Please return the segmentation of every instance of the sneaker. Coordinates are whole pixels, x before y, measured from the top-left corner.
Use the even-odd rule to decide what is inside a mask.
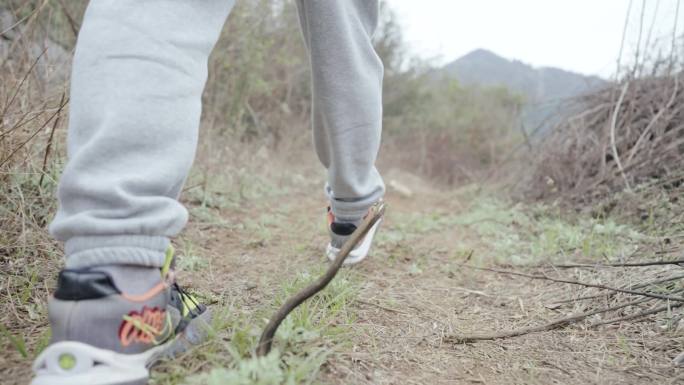
[[[328,228],[331,240],[326,249],[326,255],[330,261],[334,261],[342,247],[349,237],[357,228],[363,220],[363,218],[351,223],[347,222],[337,222],[329,205],[327,210]],[[343,263],[345,265],[351,265],[359,263],[366,258],[369,253],[374,236],[382,220],[381,218],[373,225],[365,236],[348,255]]]
[[[173,249],[169,248],[164,266],[158,279],[153,271],[127,266],[113,266],[120,269],[142,272],[150,276],[153,287],[146,292],[134,295],[126,293],[126,288],[116,286],[116,279],[106,268],[66,269],[60,272],[57,289],[48,305],[52,335],[52,342],[36,359],[33,366],[35,376],[30,385],[133,385],[146,384],[149,376],[149,367],[159,359],[172,357],[205,340],[210,330],[210,311],[175,283],[173,267]]]

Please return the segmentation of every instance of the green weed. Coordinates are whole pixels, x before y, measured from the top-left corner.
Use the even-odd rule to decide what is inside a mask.
[[[177,266],[179,270],[186,271],[199,271],[208,268],[208,263],[206,259],[195,252],[195,246],[193,242],[184,237],[179,239],[177,251],[178,256],[177,261]]]
[[[236,366],[231,370],[223,368],[213,369],[208,373],[196,376],[188,380],[188,384],[207,385],[267,385],[287,383],[295,383],[290,381],[286,382],[286,375],[281,365],[279,354],[275,349],[268,356],[239,361]]]
[[[0,324],[0,332],[21,355],[23,358],[27,358],[28,354],[25,341],[22,335],[17,336],[13,335],[4,325]]]
[[[189,206],[189,210],[190,214],[193,218],[196,223],[201,224],[205,226],[210,226],[218,228],[232,228],[236,226],[235,224],[228,220],[222,215],[218,209],[200,205],[198,206]]]
[[[585,258],[596,259],[601,258],[614,259],[622,257],[634,251],[639,241],[645,240],[646,236],[630,225],[618,223],[613,218],[594,218],[566,213],[556,207],[539,204],[532,205],[516,204],[512,205],[507,202],[495,198],[484,196],[473,200],[470,210],[452,219],[451,223],[471,228],[486,242],[483,242],[498,262],[516,264],[537,263],[543,261],[551,262],[561,259],[567,259],[568,255],[575,255]]]
[[[184,377],[191,372],[173,363],[164,364],[160,373],[154,375],[153,384],[225,384],[229,385],[258,384],[264,385],[312,383],[329,356],[340,346],[344,346],[350,339],[350,326],[355,320],[355,315],[349,306],[359,291],[358,279],[349,271],[341,272],[324,291],[318,294],[293,311],[283,322],[276,335],[274,350],[266,357],[256,358],[254,354],[261,330],[271,313],[290,296],[310,283],[323,272],[319,269],[300,273],[281,287],[273,303],[247,313],[241,312],[232,304],[224,304],[214,307],[220,309],[214,316],[214,334],[208,343],[187,355],[185,362],[201,363],[205,369],[200,373]]]

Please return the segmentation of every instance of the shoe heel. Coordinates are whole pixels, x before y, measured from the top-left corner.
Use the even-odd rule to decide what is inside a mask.
[[[82,343],[74,341],[65,341],[52,344],[41,353],[34,362],[33,369],[36,375],[30,385],[131,385],[146,384],[149,376],[149,372],[145,364],[156,348],[143,353],[128,355],[98,348]]]

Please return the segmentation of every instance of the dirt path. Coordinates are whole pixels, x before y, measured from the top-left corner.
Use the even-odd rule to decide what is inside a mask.
[[[316,382],[342,384],[445,384],[475,383],[494,384],[607,384],[668,383],[681,374],[671,367],[669,355],[657,354],[663,347],[649,341],[650,326],[627,330],[587,331],[577,327],[525,336],[509,340],[463,344],[446,343],[446,337],[455,333],[493,331],[541,323],[565,315],[562,310],[548,310],[545,305],[567,295],[568,287],[507,277],[460,268],[464,256],[454,251],[466,244],[479,255],[486,240],[464,225],[439,225],[440,219],[458,215],[468,207],[456,193],[424,191],[410,199],[391,192],[388,197],[390,207],[372,257],[349,272],[360,289],[346,311],[354,316],[332,321],[333,326],[340,322],[349,322],[348,329],[340,338],[333,338],[332,352],[317,377]],[[238,210],[220,210],[221,217],[246,219],[246,225],[217,227],[194,221],[185,239],[198,247],[194,252],[206,256],[210,263],[198,271],[185,273],[197,288],[208,289],[244,312],[257,311],[277,295],[280,286],[301,272],[325,264],[321,252],[326,241],[322,202],[318,199],[317,188],[305,193],[280,195]],[[483,264],[487,256],[478,256]]]
[[[294,383],[351,384],[662,384],[683,381],[682,372],[671,365],[672,353],[682,348],[681,332],[666,338],[654,322],[587,330],[580,324],[568,328],[505,340],[463,344],[449,342],[449,336],[461,333],[495,331],[540,324],[583,309],[571,306],[549,309],[546,305],[573,295],[573,289],[561,285],[510,277],[462,268],[463,261],[471,255],[470,264],[493,265],[492,245],[505,245],[500,229],[523,226],[517,219],[473,217],[472,201],[479,193],[445,192],[425,187],[419,182],[409,186],[415,193],[411,198],[389,191],[389,209],[370,258],[358,267],[346,269],[324,295],[309,302],[281,327],[275,346],[281,354],[269,363],[255,363],[249,359],[260,331],[277,303],[327,266],[322,251],[327,240],[323,204],[317,177],[285,174],[258,193],[240,190],[246,197],[235,199],[189,192],[183,196],[191,212],[191,222],[182,236],[175,240],[181,271],[179,279],[213,305],[217,316],[215,339],[178,360],[161,364],[155,369],[152,384],[233,384],[226,379],[238,372],[242,378],[274,372],[275,381],[264,380],[258,384],[270,384],[290,377]],[[47,340],[46,309],[36,305],[36,315],[12,333],[24,333],[28,354],[26,359],[8,344],[7,355],[0,360],[5,383],[28,383],[31,360]],[[499,222],[500,227],[477,232],[474,223]],[[46,290],[55,283],[48,276]]]

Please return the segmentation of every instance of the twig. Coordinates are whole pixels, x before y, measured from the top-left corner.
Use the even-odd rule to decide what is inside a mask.
[[[678,90],[679,83],[678,78],[678,74],[674,74],[674,83],[675,81],[673,92],[670,98],[665,107],[660,109],[652,119],[640,135],[633,147],[627,160],[626,163],[628,166],[632,161],[632,160],[636,153],[638,148],[642,141],[651,130],[659,119],[664,113],[665,111],[669,111],[671,107],[675,100]]]
[[[629,86],[629,80],[624,85],[616,105],[613,113],[610,134],[612,151],[618,168],[625,182],[626,189],[631,192],[631,188],[628,180],[625,174],[618,154],[615,137],[615,129],[616,129],[618,113],[623,101]]]
[[[386,311],[389,312],[407,315],[411,314],[400,310],[387,307],[386,307],[377,303],[366,301],[360,299],[356,299],[355,302],[366,305],[371,306],[373,306]]]
[[[4,38],[6,33],[10,31],[28,19],[33,16],[39,11],[41,10],[42,6],[38,7],[21,19],[17,21],[8,27],[4,30],[0,31],[0,36]]]
[[[677,0],[675,13],[674,18],[674,24],[672,34],[671,49],[670,56],[669,71],[671,71],[674,66],[676,58],[676,46],[678,21],[679,19],[680,0]]]
[[[593,328],[604,325],[619,322],[627,321],[658,313],[683,306],[684,306],[684,303],[675,303],[662,306],[652,309],[643,311],[638,313],[625,316],[608,320],[595,322],[587,326],[587,328]]]
[[[632,79],[637,75],[637,70],[639,67],[639,63],[640,49],[643,29],[644,19],[645,14],[646,4],[645,0],[642,0],[642,8],[641,8],[638,37],[636,45],[634,64],[632,71]]]
[[[69,10],[63,0],[58,0],[62,8],[62,10],[66,17],[71,29],[74,36],[76,38],[80,29],[80,27],[73,17],[72,16]]]
[[[291,297],[281,306],[271,318],[261,335],[258,345],[256,353],[259,357],[267,355],[271,349],[273,339],[278,327],[285,318],[299,305],[326,287],[329,282],[334,278],[348,255],[357,244],[382,217],[385,211],[385,207],[384,203],[379,203],[372,207],[362,224],[356,229],[345,243],[334,260],[330,265],[326,273],[316,281]]]
[[[600,263],[598,264],[578,263],[560,264],[555,264],[551,267],[558,268],[582,268],[587,267],[591,268],[604,267],[641,267],[645,266],[668,265],[677,265],[684,264],[684,259],[675,259],[677,260],[665,261],[647,261],[643,262],[621,263],[604,264]]]
[[[616,82],[618,80],[621,68],[621,60],[623,52],[625,40],[626,40],[627,29],[629,24],[629,19],[631,11],[632,5],[633,0],[630,0],[629,3],[626,16],[625,15],[625,20],[619,52],[617,60],[617,65],[615,77]]]
[[[22,127],[27,124],[35,120],[39,117],[42,116],[45,111],[41,111],[33,114],[30,118],[26,118],[31,112],[26,112],[22,114],[22,115],[12,127],[0,133],[0,140],[6,136]]]
[[[489,294],[482,291],[469,289],[463,287],[455,286],[450,286],[449,289],[458,290],[462,291],[468,294],[472,294],[490,298],[493,298],[494,296]]]
[[[464,265],[466,267],[473,269],[493,272],[501,274],[520,276],[532,279],[548,280],[549,281],[587,287],[592,287],[607,290],[629,294],[679,302],[684,302],[684,298],[637,291],[626,289],[615,288],[599,284],[594,284],[583,282],[554,278],[543,275],[535,275],[512,271],[501,270],[490,268],[486,268]]]
[[[655,2],[655,7],[651,21],[646,39],[644,45],[644,46],[646,50],[650,46],[653,29],[656,23],[657,18],[659,9],[659,6],[661,2]]]
[[[581,321],[593,315],[609,312],[644,302],[650,299],[642,299],[617,305],[611,307],[603,308],[558,319],[542,325],[526,327],[497,333],[489,333],[462,335],[453,335],[446,338],[446,342],[462,343],[486,340],[491,340],[509,338],[534,333],[553,330]]]
[[[51,146],[52,148],[53,139],[56,128],[59,123],[61,117],[60,111],[62,106],[66,105],[65,101],[66,93],[63,93],[59,104],[60,106],[60,110],[58,110],[58,113],[53,125],[52,126],[45,152],[42,167],[42,172],[39,181],[39,186],[42,186],[44,177],[46,172],[47,162],[49,157]]]
[[[632,290],[660,284],[680,279],[684,279],[684,275],[678,275],[653,281],[651,281],[628,287],[628,288]],[[559,305],[565,303],[599,298],[615,294],[613,293],[604,293],[602,294],[583,296],[576,298],[563,299],[558,301],[553,302],[548,306],[555,305]]]
[[[46,47],[36,58],[32,63],[28,70],[26,72],[17,86],[14,92],[4,107],[2,113],[0,113],[0,117],[4,117],[16,98],[18,94],[26,80],[33,71],[33,70],[39,61],[46,52],[48,48]]]
[[[35,131],[23,142],[16,148],[12,150],[8,156],[0,162],[0,168],[6,163],[22,148],[29,142],[49,124],[55,117],[59,115],[64,106],[65,105],[60,105],[56,112],[49,117],[43,125],[42,125]]]

